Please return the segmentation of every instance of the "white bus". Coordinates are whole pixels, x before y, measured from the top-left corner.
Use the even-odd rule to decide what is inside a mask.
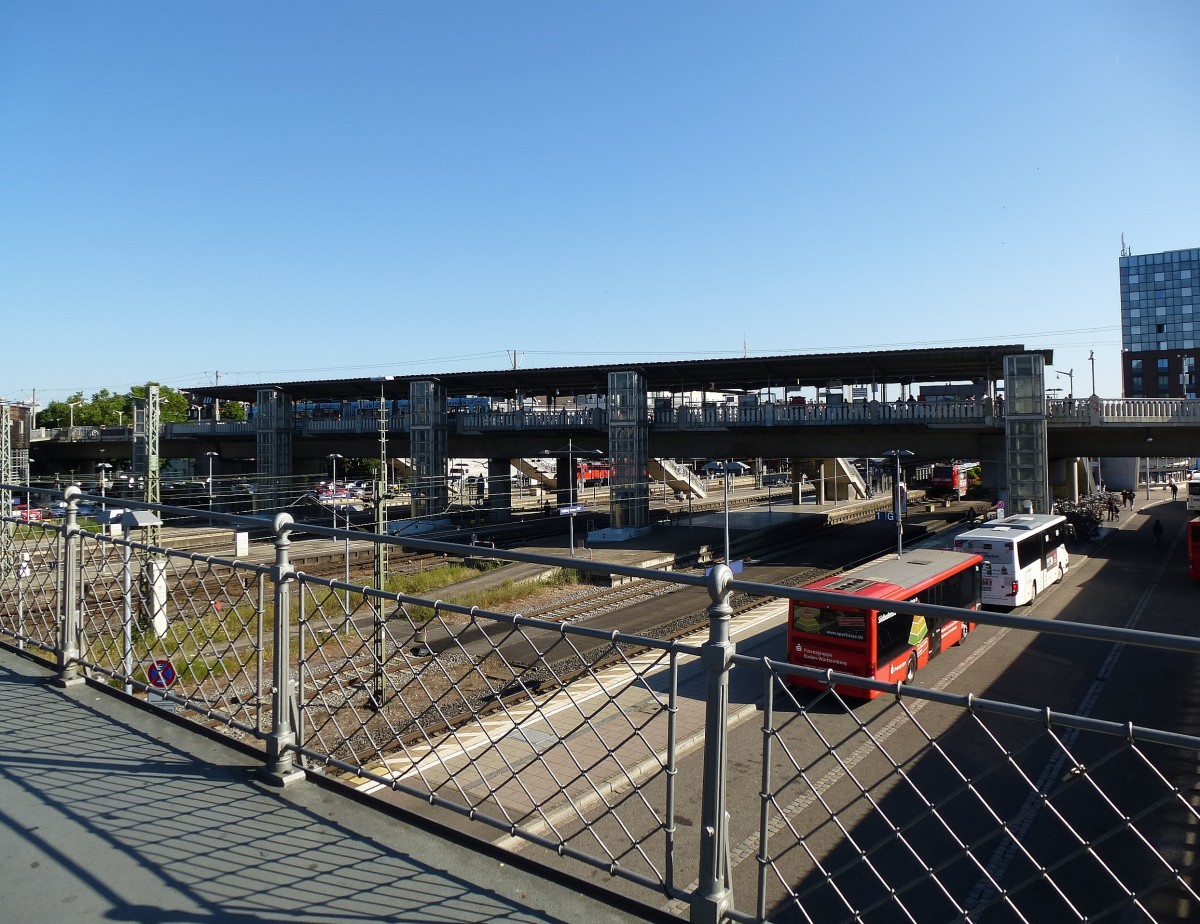
[[[1200,511],[1200,472],[1193,472],[1189,476],[1184,486],[1186,494],[1186,509],[1189,511]]]
[[[1059,515],[1020,514],[997,520],[983,527],[964,532],[954,539],[955,550],[978,553],[982,556],[982,604],[1012,608],[1034,601],[1039,592],[1065,576],[1068,566],[1068,554],[1065,544],[1067,532],[1066,517]]]

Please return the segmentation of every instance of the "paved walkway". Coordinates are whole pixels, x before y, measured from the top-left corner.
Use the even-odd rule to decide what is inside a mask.
[[[612,905],[582,893],[580,883],[562,883],[532,864],[516,866],[435,832],[424,830],[309,782],[278,790],[258,780],[256,758],[83,684],[64,690],[53,685],[49,671],[9,651],[0,650],[0,920],[27,924],[114,921],[156,924],[302,924],[306,922],[578,922],[622,924],[659,919],[637,907]]]

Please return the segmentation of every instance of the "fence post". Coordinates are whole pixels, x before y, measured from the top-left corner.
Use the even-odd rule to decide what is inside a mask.
[[[63,558],[60,562],[60,589],[59,598],[61,610],[59,614],[60,635],[58,640],[57,685],[65,687],[81,683],[85,680],[79,669],[80,619],[80,604],[78,578],[79,564],[78,560],[79,550],[78,499],[82,492],[79,487],[73,485],[66,488],[64,495],[67,505],[62,535]]]
[[[305,773],[295,765],[294,754],[296,735],[292,722],[292,706],[294,691],[290,661],[290,637],[291,585],[295,573],[289,558],[290,541],[289,534],[295,521],[288,513],[279,513],[274,520],[276,559],[270,574],[273,585],[273,647],[272,721],[270,733],[266,737],[267,764],[263,775],[273,784],[283,786],[303,778]]]
[[[728,822],[726,808],[728,760],[728,716],[730,663],[736,647],[730,640],[731,598],[730,583],[734,576],[726,565],[720,564],[711,569],[708,576],[710,633],[708,641],[702,647],[701,659],[707,678],[707,687],[698,886],[691,905],[690,921],[694,924],[719,924],[734,907],[728,860]]]

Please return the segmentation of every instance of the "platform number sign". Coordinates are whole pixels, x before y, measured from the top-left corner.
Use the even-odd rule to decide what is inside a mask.
[[[147,677],[150,685],[156,688],[163,689],[170,687],[178,677],[170,659],[160,659],[151,663],[147,671]]]

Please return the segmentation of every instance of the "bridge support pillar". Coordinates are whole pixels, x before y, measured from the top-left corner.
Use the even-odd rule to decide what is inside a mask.
[[[615,371],[608,374],[608,406],[609,450],[613,463],[610,508],[613,535],[632,536],[650,530],[648,479],[649,455],[648,445],[647,392],[644,376],[634,371]]]
[[[278,510],[287,501],[285,485],[292,473],[293,455],[293,418],[291,397],[286,393],[274,388],[261,388],[257,390],[255,422],[256,448],[257,454],[256,465],[265,486],[264,499],[271,510]]]
[[[1039,514],[1050,513],[1051,505],[1044,371],[1045,359],[1041,353],[1007,355],[1003,358],[1006,401],[1005,430],[1006,442],[1005,459],[1007,498],[1006,508],[1011,514],[1028,510]]]
[[[410,440],[413,474],[411,509],[414,518],[444,514],[448,504],[448,491],[446,483],[447,435],[448,426],[446,389],[442,384],[434,381],[412,381],[410,385]]]
[[[508,458],[488,459],[487,494],[486,500],[488,515],[489,524],[506,523],[512,521],[512,465]]]

